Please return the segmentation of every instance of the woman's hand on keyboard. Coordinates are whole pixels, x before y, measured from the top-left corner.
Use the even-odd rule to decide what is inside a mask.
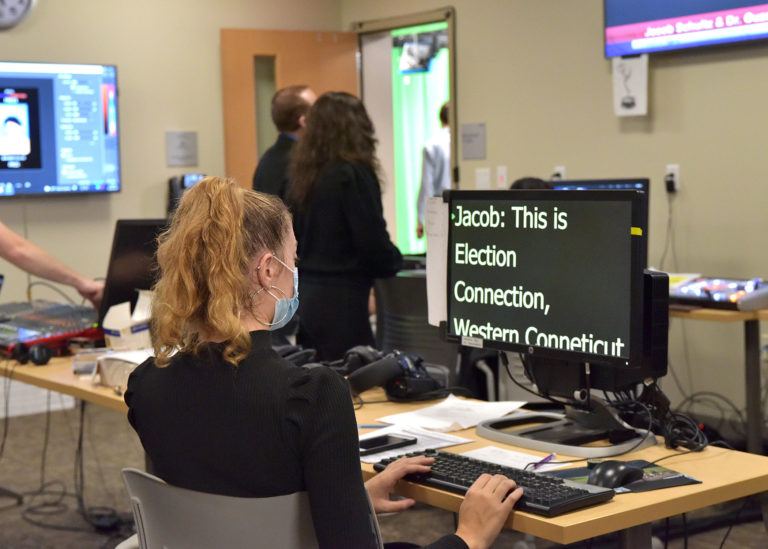
[[[523,488],[517,488],[515,482],[502,475],[496,475],[482,474],[468,490],[459,511],[459,522],[456,535],[463,539],[470,549],[487,549],[496,539],[515,503],[519,500],[523,493]]]
[[[401,458],[389,464],[385,469],[369,480],[365,484],[372,501],[375,512],[379,513],[386,512],[399,512],[414,505],[415,500],[408,498],[390,500],[390,495],[396,483],[406,475],[410,474],[427,473],[430,469],[429,465],[434,462],[434,458],[421,456],[406,458]]]

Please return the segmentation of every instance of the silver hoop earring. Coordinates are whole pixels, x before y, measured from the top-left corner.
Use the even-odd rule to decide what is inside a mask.
[[[266,288],[262,287],[261,288],[257,290],[250,294],[250,300],[253,301],[257,295],[258,295]]]

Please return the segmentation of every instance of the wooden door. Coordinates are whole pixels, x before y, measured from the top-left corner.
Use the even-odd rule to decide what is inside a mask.
[[[358,82],[356,61],[357,49],[357,37],[356,33],[233,29],[222,29],[220,34],[222,66],[222,95],[223,102],[226,176],[235,178],[242,186],[250,187],[254,170],[257,163],[256,98],[254,67],[254,56],[275,56],[275,85],[277,89],[290,85],[307,84],[319,95],[327,91],[344,91],[358,95]]]

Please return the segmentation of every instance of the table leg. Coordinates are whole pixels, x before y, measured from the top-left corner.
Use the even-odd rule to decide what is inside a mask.
[[[650,522],[622,530],[619,532],[620,544],[621,549],[650,549],[652,546],[652,526]]]
[[[758,320],[747,320],[744,325],[745,345],[745,375],[746,397],[747,445],[747,451],[751,453],[762,454],[763,450],[763,420],[761,406],[760,338]]]

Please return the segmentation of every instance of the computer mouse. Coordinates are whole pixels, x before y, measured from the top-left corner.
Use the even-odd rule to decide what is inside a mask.
[[[632,482],[639,480],[643,477],[643,471],[641,468],[632,466],[623,461],[615,460],[606,460],[596,465],[594,469],[590,472],[588,479],[588,484],[605,487],[614,488],[624,486]]]

